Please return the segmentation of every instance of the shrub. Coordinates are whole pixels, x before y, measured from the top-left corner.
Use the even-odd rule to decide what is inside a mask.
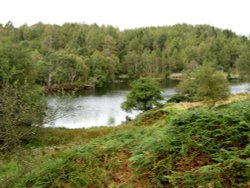
[[[190,96],[194,96],[207,101],[208,102],[212,102],[212,104],[216,102],[216,101],[223,100],[229,97],[230,92],[229,88],[229,84],[224,73],[220,71],[218,71],[212,67],[208,65],[204,65],[199,67],[195,70],[191,72],[184,74],[183,80],[182,80],[178,86],[178,90],[179,90],[181,94],[187,94]]]

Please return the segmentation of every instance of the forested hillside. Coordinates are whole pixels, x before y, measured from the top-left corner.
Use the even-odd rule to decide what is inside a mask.
[[[165,78],[171,73],[178,72],[188,69],[193,69],[199,65],[209,63],[214,65],[218,69],[227,72],[229,76],[237,73],[237,62],[248,61],[248,57],[250,52],[250,41],[244,36],[238,36],[233,32],[229,30],[223,30],[207,25],[194,25],[181,24],[163,27],[151,27],[121,31],[111,26],[103,26],[72,23],[66,23],[61,26],[38,23],[31,26],[23,25],[17,28],[10,22],[4,25],[0,25],[0,45],[5,44],[16,45],[29,52],[37,74],[36,82],[41,85],[66,84],[92,84],[96,86],[102,86],[117,79],[126,78],[137,78],[141,76],[155,76]]]

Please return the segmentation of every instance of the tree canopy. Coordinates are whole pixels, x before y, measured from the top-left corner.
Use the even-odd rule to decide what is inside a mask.
[[[250,50],[245,49],[237,60],[236,64],[238,68],[238,70],[241,76],[244,80],[250,81]]]
[[[72,23],[66,23],[61,26],[38,23],[31,26],[23,25],[17,28],[10,23],[0,28],[0,43],[8,41],[16,45],[20,45],[22,49],[31,50],[32,62],[38,73],[37,82],[42,85],[70,83],[92,83],[99,87],[112,82],[121,75],[126,75],[132,79],[136,79],[142,76],[155,76],[165,78],[171,73],[183,71],[195,64],[200,65],[206,62],[212,62],[222,70],[230,74],[237,74],[237,69],[241,69],[241,63],[246,61],[247,52],[250,51],[250,44],[249,39],[243,36],[238,36],[233,32],[229,30],[224,30],[207,25],[197,25],[179,24],[172,26],[139,28],[121,31],[115,27],[109,26],[103,26]],[[239,66],[236,65],[238,61]]]
[[[35,83],[36,77],[36,71],[29,56],[29,52],[21,47],[6,43],[0,46],[0,115],[0,152],[8,150],[13,148],[18,143],[19,143],[29,135],[33,134],[32,127],[39,125],[41,125],[45,111],[45,102],[43,92],[39,86]]]
[[[142,77],[137,80],[133,81],[131,84],[132,89],[131,90],[127,96],[126,101],[122,103],[122,109],[123,109],[127,111],[135,110],[139,110],[144,111],[149,110],[156,106],[160,106],[159,100],[162,100],[163,98],[161,95],[161,88],[158,81],[152,78],[146,77]]]

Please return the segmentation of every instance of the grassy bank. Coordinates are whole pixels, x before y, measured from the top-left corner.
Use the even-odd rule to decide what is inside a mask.
[[[203,103],[190,103],[168,104],[160,108],[148,111],[138,116],[135,120],[117,127],[110,128],[106,127],[99,128],[70,130],[64,129],[42,129],[32,145],[8,156],[0,162],[0,185],[4,187],[117,187],[250,187],[250,169],[250,147],[249,143],[250,121],[250,100],[247,95],[238,95],[231,99],[218,104],[215,108],[206,108]]]

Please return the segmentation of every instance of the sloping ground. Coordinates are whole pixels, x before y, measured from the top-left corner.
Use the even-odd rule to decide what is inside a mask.
[[[246,99],[245,95],[244,100],[232,103],[228,104],[224,104],[215,108],[205,108],[190,103],[172,104],[167,105],[160,109],[156,109],[146,112],[130,123],[136,126],[124,125],[103,136],[99,136],[89,141],[84,143],[65,146],[65,149],[58,147],[58,150],[48,151],[45,150],[45,154],[33,153],[29,156],[24,157],[19,163],[14,159],[4,162],[0,168],[0,179],[2,187],[88,187],[92,188],[107,187],[224,187],[250,187],[250,146],[249,142],[250,130],[250,99]]]

